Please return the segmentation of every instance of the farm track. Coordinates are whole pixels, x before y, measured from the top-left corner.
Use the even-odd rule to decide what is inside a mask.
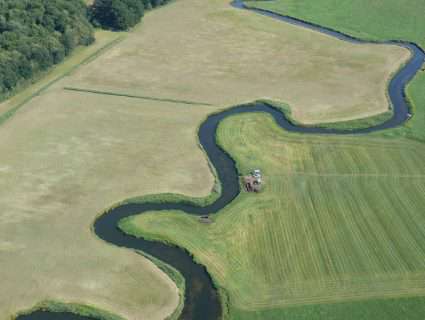
[[[425,54],[417,45],[409,43],[387,42],[408,48],[412,53],[412,59],[394,76],[389,85],[389,96],[391,100],[394,112],[394,116],[388,121],[373,127],[354,131],[344,130],[299,127],[289,122],[285,116],[278,110],[266,104],[240,105],[210,116],[201,126],[198,134],[200,143],[217,172],[217,179],[221,182],[222,192],[219,198],[212,204],[202,207],[190,203],[174,202],[165,202],[125,203],[109,210],[97,219],[94,224],[94,231],[101,239],[118,246],[136,250],[141,250],[169,264],[179,270],[186,280],[185,304],[181,317],[183,319],[220,319],[222,312],[222,306],[216,289],[204,267],[195,263],[187,251],[158,242],[150,241],[130,236],[117,229],[118,222],[124,218],[140,214],[149,211],[172,210],[180,210],[190,214],[201,215],[216,213],[235,199],[240,192],[239,175],[233,159],[216,144],[216,131],[220,122],[227,117],[238,114],[252,112],[264,112],[270,114],[281,128],[293,132],[315,134],[336,134],[343,135],[368,133],[395,127],[402,124],[408,119],[409,107],[405,99],[404,89],[407,83],[412,79],[423,63]],[[319,26],[264,10],[247,8],[241,0],[232,2],[234,7],[247,9],[280,20],[325,33],[343,40],[358,43],[369,43]],[[82,319],[82,317],[65,313],[52,314],[48,312],[36,312],[26,316],[19,317],[19,319]],[[405,177],[414,177],[406,173]]]

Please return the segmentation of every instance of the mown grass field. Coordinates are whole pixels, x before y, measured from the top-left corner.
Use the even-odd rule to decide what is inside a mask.
[[[421,0],[380,0],[376,1],[360,0],[353,1],[349,0],[344,0],[336,2],[332,0],[318,0],[314,1],[304,0],[275,0],[273,1],[246,1],[247,5],[266,9],[305,20],[349,34],[363,39],[376,40],[401,40],[415,42],[425,50],[425,21],[423,17],[425,10],[425,2]],[[403,129],[394,130],[398,135],[404,135],[425,141],[425,94],[423,89],[425,85],[425,71],[421,71],[408,87],[407,92],[414,107],[415,117],[408,122]]]
[[[316,1],[302,0],[248,1],[246,3],[252,6],[269,9],[277,12],[296,17],[335,29],[354,36],[365,39],[380,40],[406,40],[415,42],[425,47],[425,40],[423,32],[425,28],[425,22],[423,18],[423,12],[425,12],[425,3],[421,0],[380,0],[374,1],[360,0],[356,1],[344,0],[338,1],[338,6],[334,0],[320,0]]]
[[[266,115],[250,114],[227,119],[220,125],[218,137],[221,144],[237,161],[240,172],[247,173],[250,169],[258,167],[264,170],[265,190],[257,195],[243,193],[216,216],[214,225],[200,224],[196,218],[179,212],[152,213],[122,222],[122,227],[132,233],[176,243],[192,252],[197,260],[206,265],[217,283],[228,292],[231,318],[282,319],[285,314],[288,319],[341,319],[337,316],[352,309],[365,314],[364,319],[375,319],[372,315],[386,315],[385,319],[416,319],[419,309],[405,307],[416,303],[424,310],[423,301],[412,303],[409,299],[390,302],[400,306],[398,313],[387,314],[386,302],[381,302],[376,298],[395,298],[425,295],[425,219],[424,213],[425,167],[422,163],[425,153],[425,146],[418,142],[402,139],[355,137],[301,136],[284,132]],[[306,308],[289,309],[294,306],[309,306]],[[354,303],[362,300],[372,300],[364,303]],[[313,305],[335,303],[331,305]]]
[[[124,40],[98,57],[97,47],[90,47],[54,70],[44,79],[0,107],[1,113],[20,108],[0,126],[0,260],[0,317],[5,318],[45,300],[93,306],[129,319],[160,319],[171,313],[178,303],[177,289],[168,277],[147,260],[129,251],[110,246],[98,240],[91,230],[94,219],[110,205],[131,197],[170,192],[201,197],[207,195],[213,186],[214,179],[196,140],[196,129],[206,115],[222,107],[262,98],[269,98],[290,103],[296,117],[305,122],[344,120],[378,113],[388,108],[384,89],[389,76],[407,57],[407,51],[387,46],[355,46],[244,11],[231,8],[227,0],[187,0],[177,1],[147,14],[142,24],[126,35]],[[65,87],[111,92],[119,96],[65,91]],[[196,101],[212,104],[216,107],[163,102],[158,99]],[[126,98],[125,95],[152,97],[152,100]],[[82,63],[76,72],[68,73]]]
[[[228,0],[203,1],[199,0],[186,0],[173,2],[149,13],[145,16],[141,25],[122,43],[85,68],[80,70],[68,85],[77,88],[156,97],[168,97],[181,100],[198,101],[226,107],[263,98],[267,98],[288,103],[296,120],[305,123],[330,122],[355,119],[378,114],[387,111],[389,107],[386,95],[386,86],[389,78],[409,56],[409,51],[394,46],[356,45],[246,11],[232,8]]]
[[[293,320],[369,320],[382,319],[397,320],[401,319],[414,320],[422,320],[425,312],[425,299],[422,297],[413,297],[410,298],[370,299],[366,301],[357,301],[334,304],[320,304],[287,308],[278,310],[274,309],[265,311],[255,312],[238,311],[233,318],[239,320],[260,320],[264,319],[271,320],[284,320],[288,319]]]
[[[98,239],[90,229],[96,217],[110,206],[125,199],[146,194],[169,192],[205,196],[212,190],[214,179],[201,150],[197,147],[196,133],[198,125],[215,108],[118,97],[93,95],[64,91],[58,82],[42,95],[33,99],[12,118],[0,127],[0,264],[1,285],[0,292],[0,319],[8,319],[14,314],[31,308],[45,300],[92,306],[128,319],[163,319],[173,313],[179,301],[175,284],[151,262],[134,252],[109,245]]]

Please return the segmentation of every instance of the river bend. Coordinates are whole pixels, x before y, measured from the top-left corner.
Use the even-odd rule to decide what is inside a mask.
[[[232,158],[217,145],[215,137],[218,125],[224,119],[232,115],[250,112],[264,112],[270,114],[281,128],[287,131],[312,134],[363,134],[401,126],[409,117],[410,107],[406,99],[405,92],[406,85],[420,69],[425,59],[425,53],[419,46],[413,43],[399,41],[375,42],[401,46],[411,50],[412,58],[393,76],[388,87],[388,94],[393,110],[393,117],[387,121],[372,127],[352,131],[348,130],[327,129],[314,127],[303,127],[292,124],[280,111],[264,103],[259,103],[236,106],[216,114],[210,115],[201,125],[198,133],[199,141],[215,169],[222,188],[222,192],[218,199],[211,204],[204,207],[188,204],[171,202],[165,203],[134,203],[124,204],[107,211],[94,222],[94,230],[97,236],[105,241],[120,247],[143,251],[178,269],[186,281],[185,304],[180,319],[215,320],[221,318],[222,308],[218,294],[211,279],[204,266],[195,263],[189,253],[183,249],[158,242],[141,239],[128,235],[119,230],[117,226],[121,219],[149,211],[172,210],[180,210],[192,215],[204,215],[216,213],[236,198],[240,192],[239,173]],[[230,4],[236,8],[247,10],[302,27],[307,28],[330,35],[344,41],[355,43],[370,43],[333,30],[293,18],[265,10],[246,7],[242,0],[236,0]],[[67,320],[82,320],[87,318],[68,313],[52,313],[44,311],[37,311],[27,315],[18,317],[19,320],[48,320],[52,319]]]

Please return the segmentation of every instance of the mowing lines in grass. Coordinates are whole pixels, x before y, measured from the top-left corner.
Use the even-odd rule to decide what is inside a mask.
[[[133,233],[157,239],[165,239],[188,249],[201,263],[205,264],[218,284],[226,289],[229,294],[232,308],[261,312],[266,309],[308,304],[350,301],[381,297],[400,297],[425,294],[425,250],[425,217],[422,213],[425,205],[425,166],[418,165],[425,156],[425,147],[416,141],[357,137],[314,137],[285,133],[267,116],[259,114],[247,114],[227,119],[219,126],[218,141],[235,159],[242,174],[258,166],[264,171],[264,191],[257,195],[243,193],[215,217],[215,223],[207,226],[198,223],[196,218],[181,213],[167,212],[148,214],[123,222],[123,227],[130,224]]]

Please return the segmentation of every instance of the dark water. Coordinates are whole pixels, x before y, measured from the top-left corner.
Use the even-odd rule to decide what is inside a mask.
[[[425,54],[417,45],[410,43],[389,41],[388,43],[405,47],[412,51],[413,57],[394,77],[389,84],[388,92],[394,109],[394,116],[388,121],[374,127],[353,131],[316,128],[308,128],[296,126],[290,123],[281,112],[268,105],[259,103],[255,104],[237,106],[217,114],[209,116],[199,129],[199,140],[211,162],[214,166],[222,186],[222,194],[215,202],[210,205],[203,207],[188,204],[174,203],[135,203],[122,205],[107,212],[96,220],[94,226],[95,233],[102,239],[117,246],[141,250],[155,257],[179,270],[186,280],[185,304],[181,319],[188,319],[211,320],[221,318],[222,310],[217,291],[204,267],[195,263],[185,250],[160,243],[136,238],[125,234],[116,227],[121,219],[148,211],[173,210],[181,210],[189,214],[199,215],[214,214],[236,198],[240,191],[238,179],[239,174],[231,157],[216,144],[215,135],[218,124],[225,118],[231,115],[250,112],[265,112],[270,114],[283,129],[295,132],[317,134],[361,134],[395,127],[401,124],[408,118],[409,106],[405,98],[405,86],[413,77],[420,68],[425,58]],[[329,29],[263,10],[253,9],[252,11],[277,19],[322,32],[346,41],[361,43],[365,42]],[[38,311],[26,316],[20,316],[18,320],[46,320],[50,319],[71,320],[89,319],[68,313],[51,313]],[[244,8],[242,1],[233,1],[232,6],[239,8]]]
[[[72,313],[68,313],[62,312],[61,313],[42,311],[36,311],[28,315],[19,316],[18,319],[23,320],[59,320],[57,319],[64,320],[95,320],[97,319],[77,315]]]

